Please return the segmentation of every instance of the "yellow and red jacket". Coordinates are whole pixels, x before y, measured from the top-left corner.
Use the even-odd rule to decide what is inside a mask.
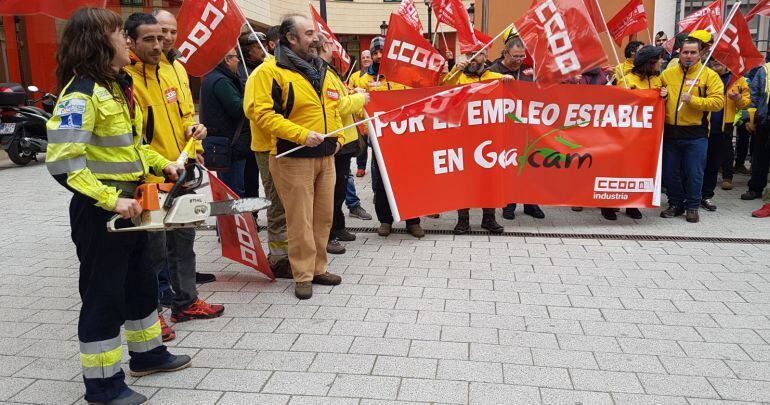
[[[332,86],[337,89],[341,96],[339,102],[338,110],[341,117],[343,127],[348,126],[356,122],[355,117],[362,114],[365,101],[365,95],[357,93],[351,94],[349,89],[335,71],[334,74],[330,76],[332,82]],[[355,126],[342,131],[343,136],[339,137],[339,141],[343,146],[358,140],[359,135]]]
[[[183,150],[187,142],[186,129],[190,126],[195,124],[193,103],[186,71],[176,60],[173,65],[162,55],[160,64],[156,65],[144,64],[132,51],[131,56],[131,63],[125,69],[133,78],[135,96],[142,109],[145,141],[150,144],[151,148],[170,160],[175,160]],[[195,150],[202,151],[202,147],[199,141]]]
[[[699,62],[689,68],[686,75],[680,64],[664,70],[660,77],[664,86],[668,88],[668,96],[666,100],[666,110],[665,123],[670,126],[678,126],[682,131],[689,132],[698,128],[698,133],[702,135],[704,129],[708,133],[710,113],[723,109],[725,105],[724,84],[718,74],[709,68],[704,68],[701,77],[696,77],[703,64]],[[678,110],[682,93],[687,92],[694,81],[695,85],[691,91],[692,97],[690,103],[684,104],[682,108]]]
[[[322,134],[326,134],[342,127],[342,121],[339,110],[340,99],[347,93],[341,93],[334,85],[334,72],[329,69],[323,68],[324,80],[318,93],[309,80],[295,68],[285,55],[277,51],[277,56],[266,61],[253,72],[249,80],[253,81],[245,97],[245,113],[259,132],[271,135],[272,154],[280,154],[305,143],[308,135],[311,131]],[[320,157],[333,155],[337,146],[337,137],[333,136],[326,139],[317,147],[305,147],[291,154],[290,157]]]
[[[357,87],[367,90],[367,92],[384,91],[399,90],[410,89],[411,87],[395,82],[388,81],[383,75],[372,75],[367,72],[363,75],[359,76],[356,81]]]

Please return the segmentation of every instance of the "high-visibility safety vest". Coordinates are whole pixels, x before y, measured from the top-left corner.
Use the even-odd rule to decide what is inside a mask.
[[[103,184],[102,180],[129,182],[140,182],[152,169],[157,174],[162,174],[163,169],[171,162],[141,143],[142,116],[140,109],[133,107],[133,100],[125,95],[131,93],[131,76],[125,75],[117,82],[112,82],[110,90],[83,76],[74,77],[64,88],[59,98],[52,117],[47,124],[48,142],[46,154],[46,164],[49,171],[57,181],[72,191],[82,194],[95,200],[95,205],[109,211],[114,209],[120,193],[116,188]]]

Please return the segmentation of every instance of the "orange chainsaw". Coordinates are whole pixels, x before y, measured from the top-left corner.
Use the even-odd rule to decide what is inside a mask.
[[[195,190],[207,185],[203,183],[205,168],[197,164],[193,163],[178,171],[180,177],[173,183],[144,183],[136,188],[134,195],[142,209],[142,214],[129,220],[123,220],[120,215],[113,216],[107,223],[108,232],[153,231],[165,231],[182,228],[195,228],[204,226],[207,218],[211,216],[232,215],[255,212],[267,208],[270,204],[269,200],[262,198],[248,198],[223,201],[209,201],[200,194],[196,194]],[[189,155],[186,148],[176,163],[181,167],[180,161],[184,163]]]

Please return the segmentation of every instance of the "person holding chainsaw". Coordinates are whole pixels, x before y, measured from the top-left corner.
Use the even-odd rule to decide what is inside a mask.
[[[86,401],[92,404],[128,405],[146,403],[146,397],[128,388],[121,366],[122,347],[120,326],[124,326],[130,357],[129,367],[132,377],[178,370],[191,366],[190,356],[173,356],[162,343],[160,323],[156,313],[158,294],[156,274],[144,259],[149,237],[144,232],[108,233],[105,225],[115,213],[126,219],[141,215],[142,208],[134,197],[134,189],[151,173],[174,179],[178,177],[176,165],[142,143],[143,115],[134,98],[132,79],[123,69],[130,61],[120,16],[107,9],[81,8],[67,21],[57,52],[57,82],[62,91],[52,117],[47,124],[49,140],[45,163],[52,176],[73,193],[69,208],[72,239],[80,262],[79,290],[82,301],[78,329]]]
[[[260,133],[270,134],[272,149],[269,159],[269,167],[278,193],[284,205],[288,230],[288,254],[295,284],[295,296],[300,299],[312,298],[312,284],[339,285],[342,277],[327,272],[327,244],[332,224],[335,171],[334,154],[340,150],[341,144],[336,136],[327,137],[323,135],[343,127],[338,107],[341,94],[333,85],[332,73],[318,56],[318,37],[312,20],[300,13],[285,16],[280,26],[280,38],[275,57],[265,62],[250,76],[252,105],[247,113]],[[305,146],[278,159],[277,154],[285,153],[301,146]]]
[[[135,12],[126,19],[125,25],[130,51],[131,63],[126,69],[135,82],[135,94],[144,116],[142,135],[151,148],[170,160],[176,160],[191,137],[201,141],[208,132],[204,126],[196,123],[190,105],[180,95],[185,84],[177,81],[177,71],[161,64],[163,55],[162,48],[164,37],[161,26],[153,15]],[[188,228],[150,234],[150,247],[147,252],[148,259],[155,269],[161,269],[164,263],[168,263],[174,294],[171,307],[171,322],[182,322],[197,319],[207,319],[221,316],[224,311],[223,305],[211,305],[198,298],[195,273],[196,263],[193,247],[195,236],[195,229]],[[166,326],[162,315],[158,314],[167,340],[173,339],[174,331]],[[197,161],[202,164],[201,146],[196,142]]]

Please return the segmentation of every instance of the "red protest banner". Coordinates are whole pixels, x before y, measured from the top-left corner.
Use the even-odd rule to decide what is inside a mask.
[[[713,58],[726,66],[733,74],[733,81],[755,67],[764,64],[765,58],[756,47],[746,20],[739,10],[734,16],[725,29],[725,33],[714,50]]]
[[[600,66],[607,61],[599,35],[595,29],[582,0],[545,0],[540,2],[517,21],[515,25],[528,51],[533,57],[538,82],[546,86],[559,83],[568,78]]]
[[[423,33],[423,29],[421,21],[413,0],[402,0],[399,8],[397,13],[401,16],[418,32],[422,35]]]
[[[238,7],[232,0],[223,0],[219,2],[187,1],[183,3],[178,15],[178,49],[181,55],[178,60],[185,65],[187,71],[191,76],[202,77],[216,66],[235,45],[245,20]]]
[[[410,87],[425,87],[436,86],[440,81],[445,58],[406,20],[401,15],[393,13],[390,18],[388,31],[383,51],[380,73],[391,81],[403,84]]]
[[[351,63],[351,59],[349,55],[331,30],[311,3],[310,5],[311,13],[317,31],[326,37],[327,41],[333,45],[333,64],[343,76],[348,70]]]
[[[659,161],[664,121],[664,103],[656,91],[632,91],[606,86],[592,86],[590,92],[580,85],[559,85],[552,91],[544,92],[533,83],[514,81],[474,94],[465,105],[465,115],[459,127],[421,114],[386,123],[375,118],[370,127],[373,141],[393,213],[397,220],[469,207],[501,207],[512,201],[545,205],[603,207],[651,207],[660,205]],[[437,89],[415,89],[386,93],[371,93],[371,102],[365,107],[370,117],[429,96]]]
[[[253,216],[249,213],[228,216],[217,216],[217,223],[222,249],[222,256],[252,268],[264,274],[272,280],[276,280],[274,276],[264,253],[258,236],[257,229]],[[215,176],[210,174],[209,178],[213,199],[217,201],[239,199],[238,195],[231,190],[220,180]]]
[[[644,31],[648,26],[647,16],[642,0],[631,0],[628,4],[615,15],[611,20],[607,22],[607,26],[611,35],[618,46],[620,46],[624,37],[629,36],[640,31]]]
[[[750,11],[746,16],[746,20],[749,21],[758,15],[770,16],[770,0],[760,0]]]
[[[0,15],[4,15],[13,16],[22,15],[43,14],[62,19],[66,19],[80,7],[93,7],[102,8],[106,7],[106,0],[2,0],[0,3]]]

